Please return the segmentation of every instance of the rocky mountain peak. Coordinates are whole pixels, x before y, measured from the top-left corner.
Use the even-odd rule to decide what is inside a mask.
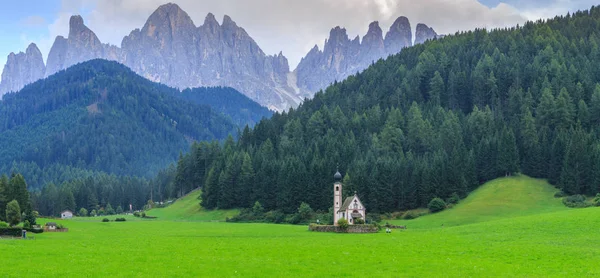
[[[30,43],[26,50],[26,54],[30,56],[37,56],[42,57],[41,52],[35,43]]]
[[[390,55],[400,52],[402,48],[408,47],[412,46],[412,31],[410,23],[407,17],[402,16],[397,18],[390,28],[385,37],[384,42],[387,54]]]
[[[331,29],[329,37],[325,42],[324,51],[330,51],[337,48],[342,47],[347,44],[349,40],[346,29],[338,26],[332,29]]]
[[[190,30],[196,27],[188,14],[184,11],[176,4],[169,3],[160,6],[148,19],[143,29],[150,36],[154,35],[154,31],[158,29],[164,33],[168,31],[169,29],[172,34],[181,30]]]
[[[74,15],[70,17],[69,25],[70,29],[70,33],[73,32],[78,31],[82,29],[86,29],[87,28],[84,24],[84,22],[83,18],[79,15]]]
[[[19,52],[18,54],[10,53],[7,58],[7,62],[2,73],[2,79],[0,85],[0,99],[6,92],[16,92],[26,85],[44,77],[45,69],[42,55],[36,44],[31,43],[27,48],[25,53]]]
[[[370,23],[369,28],[367,34],[363,37],[363,41],[362,43],[363,45],[380,47],[379,46],[380,43],[382,47],[383,45],[383,33],[377,21],[373,21],[375,22]]]
[[[215,14],[209,13],[208,13],[204,21],[203,26],[219,26],[219,24],[214,15]]]
[[[418,44],[423,43],[428,40],[433,39],[437,37],[437,33],[431,28],[424,24],[420,23],[418,23],[416,28],[415,39],[415,44]]]
[[[367,66],[371,63],[385,56],[385,49],[383,37],[383,32],[379,25],[378,21],[373,21],[375,22],[370,23],[368,32],[363,38],[361,45],[361,63],[363,67]]]
[[[224,15],[222,26],[225,29],[229,29],[238,28],[237,24],[232,20],[230,16],[226,15]]]

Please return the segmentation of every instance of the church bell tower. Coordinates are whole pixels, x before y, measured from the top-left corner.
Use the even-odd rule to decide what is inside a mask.
[[[333,202],[334,213],[333,217],[334,221],[334,225],[338,225],[337,223],[340,217],[338,213],[342,205],[342,197],[343,199],[342,190],[342,176],[338,170],[335,174],[334,177],[335,182],[334,183],[334,204]]]

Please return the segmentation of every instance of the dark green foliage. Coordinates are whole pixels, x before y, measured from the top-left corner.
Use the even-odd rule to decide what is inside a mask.
[[[564,192],[562,190],[557,192],[554,195],[555,198],[560,198],[567,197],[568,195],[568,194]]]
[[[457,193],[453,193],[447,200],[446,203],[451,204],[458,204],[459,200],[460,202],[460,197]]]
[[[273,112],[253,101],[241,93],[232,88],[214,87],[216,88],[201,88],[187,89],[175,95],[192,102],[196,104],[209,106],[215,110],[220,112],[229,117],[238,126],[243,127],[247,125],[251,127],[264,118],[268,118],[272,116]]]
[[[127,220],[124,218],[117,218],[116,217],[115,222],[124,222]]]
[[[236,125],[219,112],[206,105],[200,105],[175,97],[180,91],[144,79],[118,63],[100,60],[93,60],[75,66],[27,86],[19,92],[5,95],[0,104],[0,172],[20,172],[26,177],[32,188],[40,188],[44,183],[52,181],[58,183],[77,178],[85,178],[96,172],[104,172],[121,175],[152,176],[177,158],[178,152],[188,150],[191,140],[220,140],[236,132]],[[202,89],[208,93],[212,89]]]
[[[344,218],[340,218],[342,219],[339,219],[337,223],[340,229],[344,231],[346,231],[348,229],[349,225],[348,221]]]
[[[446,203],[440,198],[433,198],[428,204],[428,209],[433,213],[441,211],[445,209],[446,209]]]
[[[598,193],[593,200],[593,205],[596,206],[600,206],[600,193]]]
[[[15,228],[0,228],[0,237],[22,237],[22,228],[17,227]]]
[[[79,210],[79,214],[77,214],[81,217],[84,217],[88,216],[88,212],[87,209],[83,208],[82,208]]]
[[[58,216],[61,211],[68,209],[72,211],[77,211],[72,208],[84,208],[88,211],[90,216],[94,216],[102,211],[106,214],[110,215],[115,213],[113,205],[128,209],[130,204],[133,206],[134,210],[143,208],[152,193],[155,196],[161,196],[157,192],[158,188],[150,188],[149,182],[144,179],[128,177],[118,177],[113,175],[99,174],[83,179],[77,179],[69,182],[65,182],[58,187],[53,184],[49,184],[40,191],[32,192],[32,199],[36,206],[36,210],[42,215],[49,216]],[[70,206],[71,200],[72,195],[74,203]]]
[[[586,201],[586,197],[578,194],[579,195],[573,195],[563,198],[562,202],[565,205],[572,208],[581,208],[588,207],[592,205]]]
[[[104,218],[103,217],[102,222],[108,222],[111,221],[107,218]]]
[[[21,209],[18,202],[16,200],[12,200],[14,201],[9,202],[6,207],[6,219],[10,226],[14,226],[20,223],[21,221]]]

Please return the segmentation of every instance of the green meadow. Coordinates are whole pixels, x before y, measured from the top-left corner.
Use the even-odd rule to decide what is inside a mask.
[[[197,277],[430,277],[498,277],[515,276],[538,277],[591,277],[600,275],[600,208],[568,209],[552,196],[556,190],[543,181],[522,177],[495,180],[485,185],[455,207],[440,213],[408,221],[392,221],[407,226],[408,230],[395,230],[390,234],[337,234],[308,232],[306,226],[210,222],[232,212],[193,212],[198,196],[190,196],[165,209],[154,210],[147,213],[160,218],[149,220],[127,217],[127,222],[102,223],[100,217],[60,221],[71,230],[67,233],[47,233],[36,235],[34,240],[0,240],[1,255],[0,266],[1,276],[41,276],[93,277],[98,276],[133,277],[163,276],[174,277],[192,276]]]

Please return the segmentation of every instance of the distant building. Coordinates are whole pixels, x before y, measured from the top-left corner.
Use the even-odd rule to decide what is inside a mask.
[[[61,218],[64,219],[71,219],[73,216],[73,212],[72,212],[68,210],[64,210],[66,211],[61,212]]]
[[[54,222],[47,222],[45,225],[45,229],[46,231],[51,230],[56,230],[57,226],[58,225]]]
[[[351,225],[355,224],[356,220],[359,219],[366,220],[366,209],[355,192],[354,196],[347,197],[342,204],[343,192],[342,175],[337,171],[334,176],[335,181],[334,186],[334,225],[337,225],[338,220],[343,218],[348,220],[348,223]]]

